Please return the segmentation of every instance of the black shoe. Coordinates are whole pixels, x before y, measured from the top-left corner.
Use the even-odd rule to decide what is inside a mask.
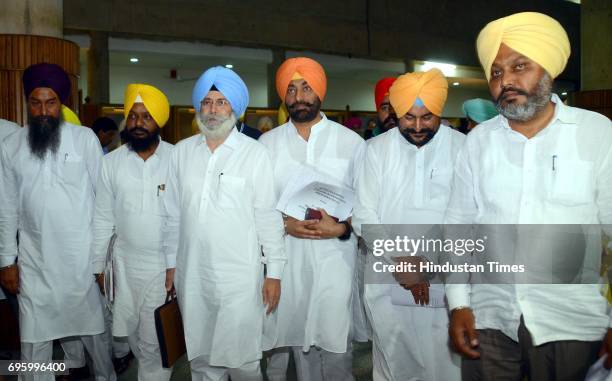
[[[58,381],[69,381],[88,380],[90,377],[90,373],[87,365],[80,368],[70,368],[68,374],[64,375],[57,376],[56,379]]]
[[[119,375],[125,372],[129,367],[131,361],[134,357],[133,353],[130,351],[126,356],[119,358],[113,358],[113,364],[116,374]]]

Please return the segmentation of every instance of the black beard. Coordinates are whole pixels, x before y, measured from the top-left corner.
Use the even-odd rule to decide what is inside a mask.
[[[379,119],[376,119],[377,125],[385,132],[397,126],[398,124],[398,120],[395,114],[390,114],[385,120],[381,122]]]
[[[312,121],[319,115],[321,106],[321,101],[317,98],[313,103],[309,103],[300,101],[297,101],[291,105],[287,104],[287,108],[292,121],[300,123],[304,123]],[[296,110],[299,105],[306,106],[306,110]]]
[[[145,129],[141,127],[135,127],[129,130],[127,127],[120,134],[122,142],[128,145],[128,148],[133,151],[139,153],[147,150],[156,144],[159,140],[160,133],[160,129],[158,128],[152,133]],[[132,134],[136,131],[142,131],[147,134],[143,137],[137,137]]]
[[[421,147],[428,143],[435,135],[438,132],[431,129],[421,129],[420,133],[421,132],[427,133],[424,139],[420,141],[417,141],[413,139],[410,135],[410,133],[416,133],[417,131],[416,130],[405,128],[407,129],[401,129],[402,128],[399,129],[403,137],[410,143],[418,147]]]
[[[31,152],[34,156],[43,161],[48,151],[55,155],[59,149],[60,139],[60,118],[56,118],[46,115],[35,116],[28,116],[28,141]]]

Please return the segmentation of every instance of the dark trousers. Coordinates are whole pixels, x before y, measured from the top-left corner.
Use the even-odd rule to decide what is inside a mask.
[[[596,362],[602,342],[566,341],[549,342],[535,347],[522,319],[518,331],[519,343],[514,341],[500,331],[491,329],[478,330],[480,358],[475,360],[462,358],[462,381],[522,381],[526,376],[531,381],[583,381],[590,366]]]

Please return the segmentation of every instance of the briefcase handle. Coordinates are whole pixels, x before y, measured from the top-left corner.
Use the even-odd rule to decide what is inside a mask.
[[[176,293],[174,288],[171,289],[171,290],[167,292],[167,295],[165,303],[167,303],[173,300],[174,299],[176,299]]]

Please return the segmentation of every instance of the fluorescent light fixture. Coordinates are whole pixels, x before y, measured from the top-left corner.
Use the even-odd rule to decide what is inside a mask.
[[[569,93],[566,92],[562,92],[561,95],[565,96]]]
[[[427,71],[433,68],[436,68],[440,70],[446,76],[454,76],[457,66],[453,64],[435,62],[433,61],[424,61],[424,63],[421,68],[423,71]]]
[[[453,82],[452,85],[454,86],[458,86],[461,84],[458,82]]]
[[[135,63],[139,62],[139,59],[135,57],[131,57],[133,58],[130,58],[130,62]]]
[[[229,69],[232,69],[233,67],[233,65],[231,64],[226,64],[225,67]]]

